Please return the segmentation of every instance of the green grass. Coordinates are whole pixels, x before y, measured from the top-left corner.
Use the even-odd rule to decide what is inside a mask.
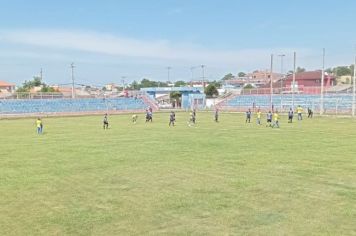
[[[35,134],[34,119],[0,120],[0,235],[356,235],[356,120],[349,119],[321,118],[288,124],[283,116],[280,130],[244,123],[243,115],[231,114],[221,114],[221,122],[216,124],[211,113],[198,113],[198,126],[189,128],[186,124],[188,113],[177,113],[177,127],[168,128],[168,113],[154,115],[154,124],[145,124],[141,114],[137,125],[130,124],[130,115],[109,116],[111,128],[106,131],[102,130],[102,117],[50,118],[44,119],[45,133],[41,136]]]

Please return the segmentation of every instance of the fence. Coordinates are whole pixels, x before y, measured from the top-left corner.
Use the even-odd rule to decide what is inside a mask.
[[[326,89],[321,100],[320,87],[304,87],[303,89],[299,89],[297,93],[292,94],[289,88],[274,88],[272,96],[270,93],[270,89],[263,88],[247,90],[243,90],[240,95],[233,95],[225,99],[217,105],[221,109],[226,110],[245,111],[250,108],[254,110],[258,109],[265,110],[275,109],[281,112],[286,112],[291,108],[295,109],[299,105],[305,109],[310,108],[316,113],[320,113],[320,110],[323,109],[323,114],[346,115],[352,115],[353,101],[353,92],[351,86],[338,86],[326,88]]]

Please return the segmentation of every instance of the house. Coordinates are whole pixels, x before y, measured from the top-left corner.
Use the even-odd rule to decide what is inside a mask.
[[[7,92],[7,93],[11,93],[15,92],[15,84],[12,84],[4,81],[0,81],[0,91]]]
[[[294,86],[292,86],[293,82],[293,75],[288,75],[284,81],[283,79],[283,87],[285,87],[284,93],[287,93],[292,91],[293,90],[296,92],[300,93],[311,94],[316,94],[320,93],[321,85],[322,72],[321,70],[318,70],[314,71],[309,71],[297,73],[295,75],[295,82]],[[325,72],[324,79],[324,89],[328,90],[331,87],[336,85],[336,78],[333,76],[326,73]]]
[[[106,85],[105,86],[106,91],[110,91],[117,92],[118,91],[117,86],[115,83],[111,83]]]
[[[295,78],[295,87],[320,87],[321,85],[322,72],[321,70],[318,70],[314,71],[308,71],[304,72],[296,73]],[[336,85],[336,78],[333,76],[329,75],[325,72],[324,79],[324,87],[328,87]],[[286,87],[292,87],[293,77],[293,75],[288,75],[285,80],[284,83]]]
[[[278,73],[271,73],[270,71],[266,70],[257,70],[253,72],[246,75],[249,84],[254,84],[259,87],[268,83],[270,83],[271,76],[271,74],[273,78],[273,82],[275,82],[279,80],[283,77],[283,75]]]
[[[337,79],[337,84],[352,84],[352,81],[353,79],[351,75],[347,75],[343,76],[339,76]]]
[[[197,88],[204,88],[209,85],[209,82],[201,80],[197,81],[192,81],[189,83],[190,87]]]

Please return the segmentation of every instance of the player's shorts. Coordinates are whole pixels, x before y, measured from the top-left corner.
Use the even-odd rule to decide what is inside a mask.
[[[271,119],[267,119],[267,123],[271,123],[273,121]]]

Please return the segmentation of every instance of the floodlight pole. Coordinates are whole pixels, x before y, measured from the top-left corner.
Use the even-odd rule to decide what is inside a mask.
[[[282,110],[283,104],[282,99],[283,83],[283,59],[285,56],[285,54],[280,54],[282,55],[278,55],[281,59],[281,71],[280,86],[280,97],[281,105],[280,110]]]
[[[273,105],[273,54],[271,54],[271,58],[270,71],[270,107],[272,111]]]
[[[74,67],[75,69],[74,63],[71,63],[71,71],[72,85],[72,96],[73,100],[75,98],[75,94],[74,79]]]
[[[202,71],[202,79],[203,87],[205,90],[205,70],[204,70],[206,66],[205,65],[201,65]]]
[[[295,87],[296,71],[296,52],[294,52],[294,56],[293,69],[293,74],[292,89],[292,108],[294,111],[295,103],[294,105],[295,100],[294,102],[295,98]]]
[[[324,111],[324,86],[325,70],[325,48],[323,48],[323,54],[322,67],[321,84],[320,105],[320,115],[323,115]]]
[[[352,108],[352,116],[355,116],[356,104],[355,105],[356,99],[356,56],[355,54],[354,62],[353,83],[353,93]]]

